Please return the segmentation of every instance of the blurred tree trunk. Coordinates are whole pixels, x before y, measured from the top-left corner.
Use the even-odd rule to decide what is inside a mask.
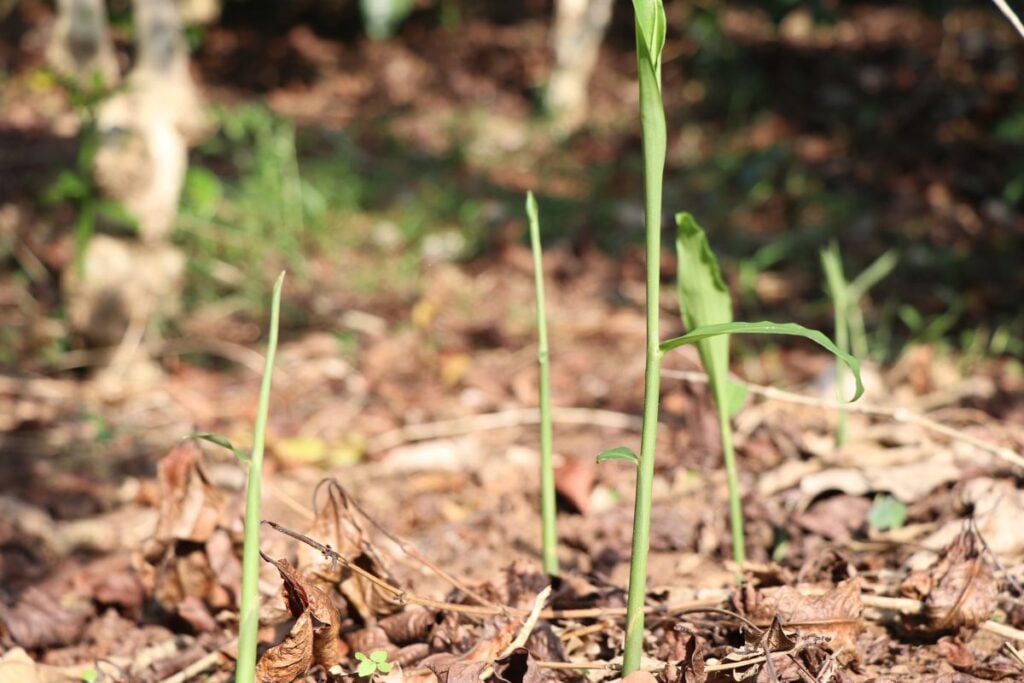
[[[57,17],[50,43],[47,47],[47,59],[57,72],[84,82],[90,80],[97,74],[102,77],[104,85],[111,86],[119,81],[119,72],[109,28],[104,0],[57,0]]]
[[[124,86],[99,104],[96,116],[98,143],[91,163],[96,185],[105,195],[118,201],[136,221],[138,238],[96,235],[86,244],[80,260],[82,267],[67,269],[62,282],[68,317],[74,331],[90,346],[104,348],[110,367],[101,376],[118,379],[111,387],[118,388],[121,377],[138,375],[137,368],[154,366],[140,349],[144,332],[153,318],[171,316],[178,310],[185,265],[184,255],[169,242],[187,169],[187,147],[207,129],[199,93],[191,77],[188,48],[176,0],[133,0],[137,58]],[[56,40],[64,42],[52,52],[59,58],[70,57],[68,73],[84,75],[101,63],[105,78],[111,69],[115,83],[117,75],[105,13],[100,0],[61,0]],[[109,53],[112,67],[102,60]]]
[[[588,85],[597,61],[601,44],[611,18],[613,0],[556,0],[555,7],[556,14],[553,29],[552,39],[555,61],[548,86],[546,104],[555,120],[556,126],[561,133],[568,134],[576,130],[586,119]]]
[[[94,165],[97,182],[107,194],[121,202],[137,220],[139,235],[145,241],[160,241],[168,239],[176,218],[178,202],[187,167],[187,146],[202,134],[206,124],[199,96],[190,74],[188,48],[175,0],[133,0],[137,39],[137,61],[127,80],[127,87],[103,103],[99,109],[98,125],[101,138]]]

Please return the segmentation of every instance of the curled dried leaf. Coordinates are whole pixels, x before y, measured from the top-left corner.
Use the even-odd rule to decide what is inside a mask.
[[[343,657],[338,632],[341,625],[341,618],[330,597],[320,589],[303,581],[289,561],[285,559],[273,560],[264,555],[264,559],[277,567],[283,581],[282,594],[290,614],[296,617],[296,622],[289,637],[277,647],[282,648],[278,656],[284,664],[280,667],[274,664],[274,670],[291,671],[292,666],[298,666],[299,661],[308,661],[306,669],[315,664],[328,669],[340,663]],[[300,633],[296,631],[302,621],[308,623],[309,639],[304,639],[306,626]],[[302,645],[308,649],[308,658],[300,658],[298,650]]]
[[[313,619],[309,612],[304,611],[298,618],[289,633],[282,642],[267,650],[257,663],[256,678],[257,683],[290,683],[307,671],[314,663],[313,650],[314,630]]]
[[[345,489],[334,479],[325,479],[319,483],[314,493],[314,521],[308,535],[313,540],[332,549],[348,561],[394,585],[395,581],[371,544],[360,522],[354,505]],[[368,623],[381,616],[389,615],[401,609],[371,582],[352,571],[334,557],[325,557],[323,553],[307,545],[300,545],[298,563],[302,574],[310,581],[329,591],[337,587],[360,618]]]
[[[993,568],[981,553],[982,542],[973,528],[965,528],[936,563],[928,569],[911,573],[901,585],[901,594],[923,601],[923,613],[905,618],[905,625],[912,630],[923,633],[938,633],[954,631],[963,628],[972,629],[989,619],[997,606],[998,588]]]
[[[857,638],[864,626],[862,617],[863,605],[860,595],[860,581],[858,577],[840,582],[836,587],[821,595],[805,595],[795,588],[784,586],[764,596],[751,615],[755,621],[770,622],[778,618],[782,626],[789,630],[795,630],[799,636],[820,638],[824,640],[824,647],[835,654],[843,664],[860,658],[857,642]]]

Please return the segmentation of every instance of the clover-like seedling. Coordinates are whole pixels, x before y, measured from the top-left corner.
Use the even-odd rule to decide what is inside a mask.
[[[386,674],[392,670],[392,664],[387,661],[388,656],[386,651],[382,650],[376,650],[371,652],[369,656],[361,652],[356,652],[354,656],[358,663],[357,672],[358,677],[370,679],[377,673]]]

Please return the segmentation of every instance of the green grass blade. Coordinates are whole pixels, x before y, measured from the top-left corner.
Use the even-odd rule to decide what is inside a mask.
[[[735,322],[723,324],[703,326],[693,330],[684,335],[664,341],[660,346],[663,352],[719,335],[732,334],[773,334],[803,337],[816,343],[833,354],[853,372],[856,383],[856,392],[849,402],[857,400],[863,393],[864,389],[861,378],[859,362],[852,356],[840,350],[830,339],[820,332],[794,323],[777,323],[766,321],[760,322]]]
[[[245,516],[239,627],[239,644],[235,683],[252,683],[255,677],[256,655],[259,624],[259,595],[258,586],[260,565],[261,483],[263,459],[272,375],[278,339],[281,293],[285,275],[282,271],[273,288],[268,344],[260,391],[252,452],[249,467]]]
[[[834,333],[838,347],[845,352],[850,351],[849,338],[851,309],[857,304],[849,298],[850,288],[845,279],[838,243],[832,242],[829,247],[821,252],[821,260],[826,279],[827,288],[833,303]],[[836,436],[836,444],[841,447],[845,444],[847,433],[847,412],[840,408],[838,426]],[[843,367],[837,363],[835,371],[836,391],[841,401],[843,388],[845,384],[845,375]]]
[[[551,396],[548,342],[541,242],[537,204],[533,192],[528,192],[526,202],[526,210],[528,218],[534,267],[537,316],[538,342],[540,427],[541,464],[540,478],[541,486],[542,552],[544,571],[551,576],[557,576],[559,572],[557,549],[557,516],[553,458],[553,432],[551,410]]]
[[[851,282],[848,287],[849,298],[854,301],[860,298],[892,272],[899,263],[900,255],[898,251],[892,249],[885,252],[874,261]]]

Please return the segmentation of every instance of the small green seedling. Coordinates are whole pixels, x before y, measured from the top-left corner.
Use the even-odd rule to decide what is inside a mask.
[[[545,299],[538,208],[533,193],[528,192],[526,202],[526,210],[528,218],[534,266],[537,315],[538,343],[541,468],[542,553],[544,572],[550,576],[557,576],[559,572],[557,551],[556,500],[553,461],[553,432],[551,410],[551,393]]]
[[[857,360],[821,333],[793,323],[757,322],[733,322],[732,303],[716,258],[710,248],[705,232],[689,213],[677,214],[678,293],[683,321],[688,330],[686,335],[661,342],[662,353],[686,344],[696,343],[706,373],[718,413],[730,503],[730,517],[734,560],[742,565],[746,559],[742,509],[738,472],[733,443],[730,418],[738,411],[745,397],[744,389],[729,379],[729,334],[775,334],[799,336],[813,341],[832,353],[853,372],[856,383],[855,401],[863,391]]]
[[[889,494],[881,494],[876,496],[868,514],[868,523],[871,529],[881,531],[900,528],[905,524],[907,517],[907,506]]]
[[[822,250],[820,255],[828,292],[832,300],[836,344],[845,352],[851,352],[859,358],[866,358],[869,351],[861,300],[872,287],[892,272],[899,260],[898,255],[892,250],[885,252],[857,277],[852,283],[848,283],[844,274],[841,255],[838,243],[832,242],[827,249]],[[836,440],[837,445],[841,446],[846,442],[847,422],[847,411],[840,409]],[[836,365],[837,392],[841,395],[845,382],[845,369],[840,365]]]
[[[387,661],[388,657],[387,652],[383,650],[376,650],[371,652],[369,656],[361,652],[356,652],[354,656],[359,663],[356,672],[359,677],[369,679],[378,673],[383,674],[389,673],[392,669],[393,665]]]
[[[261,524],[262,472],[265,439],[274,361],[277,349],[281,293],[285,275],[283,271],[275,282],[272,295],[271,313],[267,351],[262,379],[251,455],[248,459],[248,472],[242,567],[242,582],[240,600],[238,653],[235,683],[252,683],[255,679],[255,674],[259,621],[260,530]],[[220,443],[207,434],[202,437]],[[228,442],[225,446],[236,451]]]

